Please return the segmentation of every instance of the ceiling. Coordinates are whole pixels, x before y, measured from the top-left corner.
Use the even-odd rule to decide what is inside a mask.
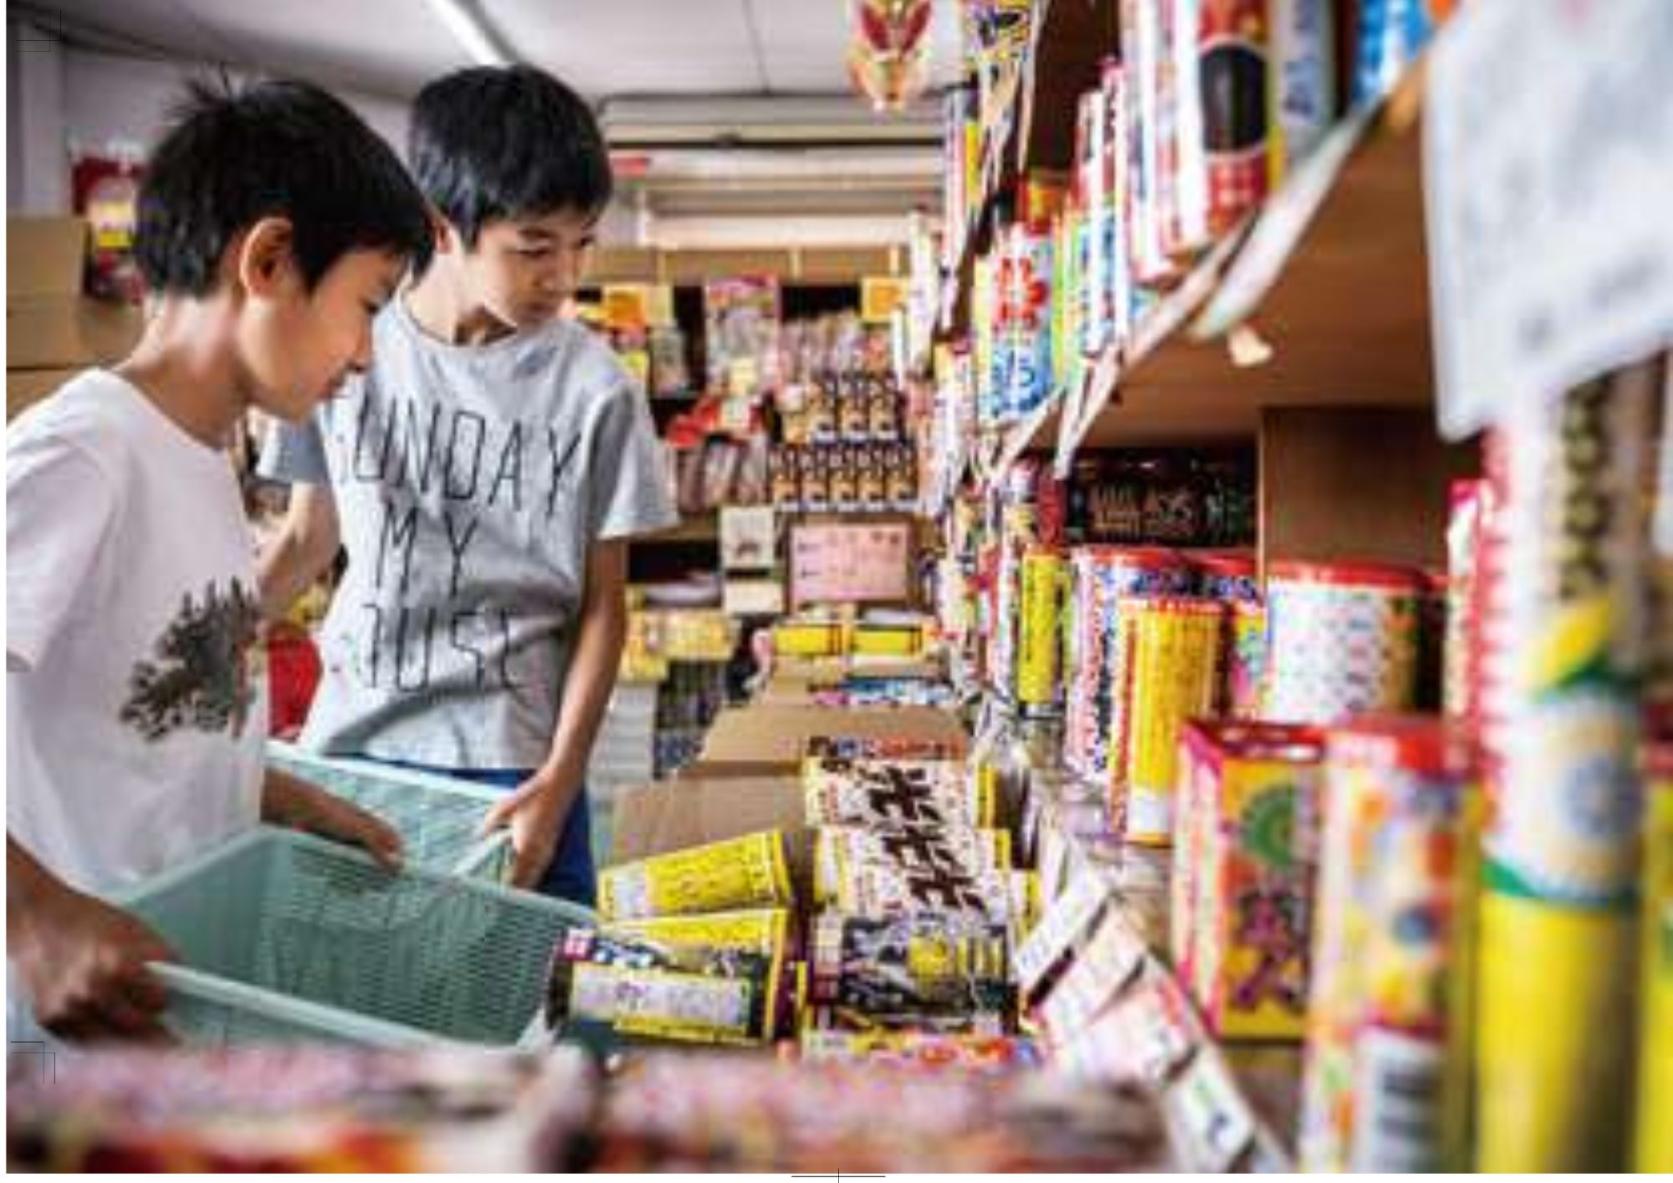
[[[554,72],[594,101],[624,95],[847,93],[843,60],[849,27],[848,0],[480,0],[480,15],[501,41],[523,59]],[[236,65],[304,77],[328,85],[404,100],[435,75],[469,64],[469,58],[424,0],[19,0],[9,10],[86,45]],[[957,0],[937,0],[930,36],[931,87],[945,85],[957,75]]]
[[[618,159],[620,207],[634,212],[635,235],[650,237],[646,214],[683,221],[712,217],[751,219],[761,238],[777,235],[773,217],[850,218],[860,236],[875,237],[879,221],[903,234],[905,212],[938,204],[940,122],[937,103],[927,97],[903,115],[877,115],[850,88],[843,61],[850,30],[849,0],[478,0],[478,11],[490,34],[516,57],[554,72],[596,103]],[[57,34],[73,46],[121,54],[223,64],[256,72],[302,77],[330,87],[405,104],[426,81],[473,62],[427,0],[16,0],[9,12]],[[932,91],[957,76],[959,0],[934,0],[929,83]]]

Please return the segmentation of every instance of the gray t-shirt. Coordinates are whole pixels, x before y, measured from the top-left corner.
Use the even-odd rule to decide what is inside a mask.
[[[290,482],[331,484],[349,564],[320,633],[323,677],[301,741],[309,749],[458,768],[516,769],[537,767],[548,753],[574,637],[590,543],[667,528],[677,522],[645,398],[605,343],[582,326],[563,320],[483,346],[454,346],[426,336],[414,321],[401,296],[374,323],[373,366],[303,427],[281,426],[268,440],[261,463],[262,474]]]

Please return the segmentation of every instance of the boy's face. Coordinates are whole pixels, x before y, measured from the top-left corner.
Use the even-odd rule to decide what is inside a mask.
[[[384,250],[354,249],[340,257],[309,292],[291,259],[288,276],[248,304],[241,332],[243,339],[241,353],[249,375],[253,401],[264,411],[294,423],[306,419],[322,401],[334,395],[350,373],[362,371],[370,362],[372,320],[390,298],[406,268],[406,258]]]
[[[482,226],[474,249],[456,251],[455,256],[464,295],[501,322],[517,330],[539,326],[553,319],[578,288],[595,235],[597,216],[570,209],[541,215],[491,220]],[[460,245],[456,233],[449,227],[446,246],[456,248]]]

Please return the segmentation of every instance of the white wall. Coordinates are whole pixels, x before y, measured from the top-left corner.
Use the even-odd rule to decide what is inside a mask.
[[[150,148],[191,77],[213,77],[213,67],[176,60],[150,59],[78,49],[27,23],[7,20],[8,104],[7,151],[9,213],[60,213],[69,211],[69,171],[71,156],[80,152],[107,154],[127,149],[142,153]],[[338,91],[339,95],[403,154],[407,125],[407,105],[390,99]]]
[[[72,150],[101,151],[114,142],[128,141],[148,150],[189,79],[215,76],[214,68],[188,62],[155,60],[71,48],[64,50],[65,77],[66,129]],[[376,130],[403,153],[408,120],[406,104],[387,99],[338,91],[338,95]],[[234,73],[235,80],[247,80],[247,75]]]
[[[60,213],[69,209],[69,160],[66,143],[63,46],[56,38],[28,24],[7,21],[8,118],[7,125],[7,207],[9,213]]]

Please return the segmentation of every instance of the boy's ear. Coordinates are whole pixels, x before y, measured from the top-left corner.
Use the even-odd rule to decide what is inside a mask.
[[[295,266],[293,226],[287,217],[270,216],[261,218],[250,227],[234,247],[233,265],[240,288],[250,296],[272,297],[292,280]]]
[[[435,206],[427,204],[429,219],[434,242],[434,252],[439,254],[451,252],[460,242],[459,236],[445,216]]]

